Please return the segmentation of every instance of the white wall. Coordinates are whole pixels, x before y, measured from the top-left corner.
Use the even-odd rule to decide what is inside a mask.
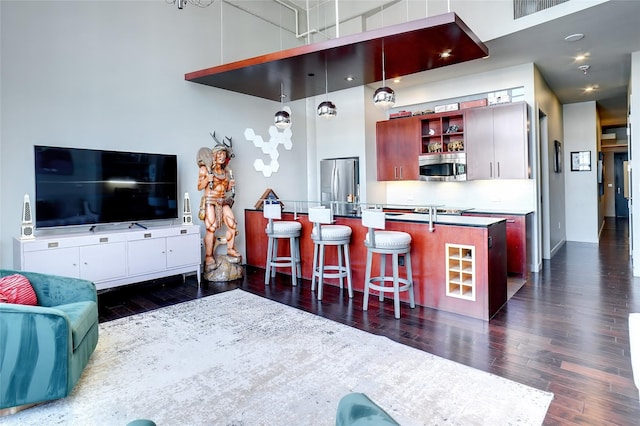
[[[569,1],[518,19],[513,19],[513,0],[400,0],[396,2],[392,0],[339,0],[338,13],[340,20],[340,37],[364,30],[369,30],[454,11],[482,41],[490,40],[606,2],[611,0],[589,0]],[[325,33],[315,36],[314,41],[324,40],[327,36],[335,37],[335,1],[320,2],[320,8],[313,8],[310,16],[311,28],[321,28],[329,27]],[[380,11],[383,4],[385,11]],[[359,16],[365,14],[365,19]]]
[[[537,181],[537,192],[541,195],[535,199],[543,201],[539,204],[541,227],[539,237],[542,242],[542,258],[550,259],[557,249],[564,243],[566,236],[564,177],[568,170],[563,166],[559,174],[554,171],[554,140],[561,141],[561,156],[564,161],[568,152],[563,141],[563,127],[562,106],[555,95],[549,88],[536,67],[535,70],[535,82],[536,104],[530,117],[531,125],[536,135],[534,144],[538,146],[540,160],[535,174],[540,177]],[[539,118],[542,113],[545,117],[546,129],[541,129],[539,125]]]
[[[598,220],[599,214],[597,184],[597,142],[599,137],[597,126],[597,114],[595,101],[563,105],[565,156],[564,160],[565,178],[565,185],[566,237],[568,241],[598,243]],[[571,171],[571,152],[579,152],[582,151],[591,151],[591,171]]]
[[[637,166],[640,162],[635,161],[636,156],[634,152],[640,152],[640,111],[636,106],[640,105],[640,51],[632,53],[631,64],[630,91],[629,95],[631,108],[630,113],[629,125],[630,129],[629,144],[629,159],[632,166],[631,194],[632,198],[632,204],[630,213],[633,218],[640,218],[640,203],[636,199],[640,193],[640,170],[633,170],[633,166]],[[632,247],[633,267],[633,276],[640,276],[640,223],[633,223],[632,219],[632,227],[630,231]]]
[[[25,2],[1,1],[1,86],[0,191],[2,202],[0,210],[1,267],[13,266],[12,239],[19,235],[23,194],[29,193],[34,202],[33,146],[37,144],[178,154],[179,193],[190,192],[193,206],[198,204],[196,153],[200,147],[213,145],[209,132],[233,138],[235,157],[230,164],[236,174],[238,195],[234,209],[240,223],[239,249],[244,252],[244,208],[252,207],[266,187],[273,188],[281,198],[304,198],[306,183],[306,111],[302,101],[289,104],[293,112],[293,150],[280,150],[280,171],[268,179],[252,169],[255,158],[265,158],[262,152],[244,139],[244,129],[250,127],[266,138],[279,103],[183,81],[184,73],[219,64],[221,27],[210,22],[219,22],[220,4],[204,9],[193,7],[182,10],[164,2],[59,1]],[[226,39],[235,36],[233,45],[225,47],[237,53],[244,45],[252,49],[256,33],[262,36],[261,49],[267,45],[265,34],[276,34],[271,25],[224,5],[225,14],[243,27],[252,22],[251,30],[245,33],[227,23],[223,28]],[[277,37],[273,43],[273,50],[280,49]],[[291,184],[291,176],[296,176],[296,185]]]
[[[317,169],[320,160],[329,158],[358,157],[360,161],[360,173],[361,191],[366,194],[366,170],[364,166],[365,154],[365,117],[362,112],[364,108],[364,85],[352,88],[330,93],[328,99],[337,106],[337,116],[330,119],[319,118],[316,111],[318,105],[327,99],[325,94],[313,97],[314,110],[310,112],[307,119],[315,122],[315,152],[309,152],[309,158],[313,157],[314,164]],[[313,200],[320,200],[320,190],[318,181],[314,195]],[[315,173],[319,176],[319,169]]]

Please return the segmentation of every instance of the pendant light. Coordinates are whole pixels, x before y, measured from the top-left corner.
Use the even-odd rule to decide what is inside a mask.
[[[322,118],[329,119],[335,117],[337,114],[337,109],[334,103],[328,100],[328,80],[327,61],[325,55],[325,80],[326,100],[320,103],[317,109],[318,115]]]
[[[275,126],[279,129],[283,130],[289,128],[291,125],[291,120],[290,113],[285,110],[284,103],[284,99],[286,96],[283,92],[283,85],[281,82],[281,96],[280,94],[281,102],[281,106],[280,110],[276,113],[274,118]]]
[[[382,64],[383,86],[376,90],[373,96],[374,105],[380,108],[387,109],[391,107],[395,104],[395,95],[394,91],[390,88],[386,86],[385,63],[385,59],[384,38],[382,41]]]

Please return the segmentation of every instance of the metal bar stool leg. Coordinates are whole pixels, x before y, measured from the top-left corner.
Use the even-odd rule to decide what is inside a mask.
[[[273,249],[274,239],[270,237],[268,239],[268,247],[266,263],[265,280],[265,285],[268,285],[270,281],[271,266],[273,254]]]
[[[295,239],[296,246],[296,250],[295,259],[297,267],[297,276],[301,278],[302,277],[301,266],[300,242],[300,240],[297,236]]]
[[[337,271],[339,281],[339,285],[340,289],[344,289],[344,271],[343,260],[342,245],[338,244],[336,246],[337,258],[338,262]]]
[[[319,266],[318,289],[317,300],[322,300],[323,290],[324,267],[325,267],[325,244],[320,244]]]
[[[297,249],[296,238],[294,237],[289,237],[290,247],[290,254],[291,268],[292,282],[292,286],[297,286],[297,258],[296,253]]]
[[[348,290],[349,298],[353,298],[352,274],[351,272],[350,253],[349,244],[345,244],[344,252],[345,256],[345,262],[347,281]]]
[[[313,264],[312,275],[311,290],[314,291],[316,287],[316,281],[317,275],[316,275],[318,268],[318,252],[319,248],[318,244],[314,244]]]
[[[370,287],[371,271],[372,257],[372,253],[369,249],[367,252],[366,270],[365,281],[364,295],[363,306],[363,311],[367,311],[368,307]]]
[[[387,254],[383,253],[381,253],[380,258],[380,277],[383,277],[380,281],[380,285],[385,288],[385,281],[384,277],[386,276],[386,262]],[[379,291],[379,301],[382,302],[384,301],[384,293],[383,291]]]
[[[396,319],[400,319],[400,305],[399,282],[399,275],[398,254],[393,252],[392,259],[393,263],[392,267],[393,281],[394,305],[394,314]]]
[[[273,250],[272,254],[274,259],[278,257],[278,238],[273,238]],[[274,265],[271,270],[271,277],[274,278],[275,278],[276,274],[276,268]]]
[[[414,289],[412,274],[411,258],[410,253],[411,252],[407,252],[405,255],[405,265],[407,273],[407,278],[410,283],[409,293],[410,305],[411,308],[415,308]]]

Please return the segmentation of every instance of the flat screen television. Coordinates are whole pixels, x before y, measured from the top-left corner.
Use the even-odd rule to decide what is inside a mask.
[[[142,153],[42,146],[35,146],[35,228],[88,225],[174,219],[178,217],[177,189],[177,155]]]

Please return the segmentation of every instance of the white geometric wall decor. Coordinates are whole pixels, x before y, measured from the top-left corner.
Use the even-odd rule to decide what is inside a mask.
[[[261,149],[264,154],[270,156],[270,162],[266,165],[262,159],[256,159],[254,162],[254,170],[262,172],[263,176],[268,177],[279,170],[279,164],[278,160],[279,156],[278,148],[281,143],[287,151],[292,149],[292,143],[291,139],[292,133],[290,127],[281,132],[274,126],[270,126],[269,131],[270,139],[266,143],[260,135],[256,135],[253,129],[247,128],[244,133],[246,140],[253,142],[254,146]]]

